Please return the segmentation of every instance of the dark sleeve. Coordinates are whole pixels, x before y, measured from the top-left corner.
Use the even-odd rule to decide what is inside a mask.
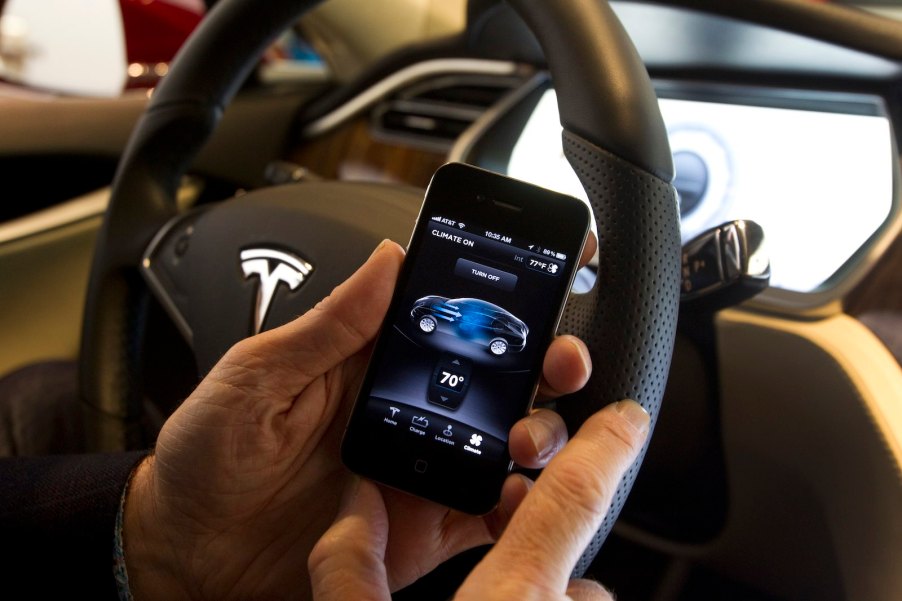
[[[5,590],[28,590],[41,598],[60,598],[117,599],[113,568],[113,552],[115,521],[122,492],[132,470],[147,453],[133,453],[5,458],[0,460],[0,550]]]

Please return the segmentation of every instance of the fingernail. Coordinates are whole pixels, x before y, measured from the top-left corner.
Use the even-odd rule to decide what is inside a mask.
[[[389,242],[389,239],[383,239],[377,246],[371,254],[371,257],[374,256],[384,249]]]
[[[591,358],[588,354],[586,347],[570,339],[570,344],[575,347],[581,360],[583,364],[585,373],[591,373],[592,366],[591,362]]]
[[[537,453],[537,459],[541,461],[548,458],[555,450],[554,446],[555,440],[553,431],[545,422],[539,419],[525,420],[524,425]]]
[[[645,434],[649,431],[650,417],[644,408],[635,401],[631,400],[624,400],[616,403],[615,409],[621,415],[641,433]]]

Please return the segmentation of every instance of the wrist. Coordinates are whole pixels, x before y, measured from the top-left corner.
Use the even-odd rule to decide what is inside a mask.
[[[135,470],[131,478],[126,495],[122,528],[122,536],[129,591],[135,601],[159,598],[174,599],[188,598],[180,573],[177,541],[172,540],[164,518],[160,514],[155,499],[154,487],[153,454],[144,459]]]

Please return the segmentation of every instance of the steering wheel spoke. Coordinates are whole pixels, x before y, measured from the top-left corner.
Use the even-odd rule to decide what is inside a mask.
[[[233,344],[244,338],[285,323],[307,311],[354,271],[386,236],[404,243],[409,237],[423,194],[414,188],[337,182],[315,182],[262,189],[217,205],[206,206],[176,218],[163,227],[145,252],[140,271],[149,287],[192,348],[202,377]]]

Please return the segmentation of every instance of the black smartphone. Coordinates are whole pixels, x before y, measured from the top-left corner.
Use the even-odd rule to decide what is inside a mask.
[[[486,514],[497,504],[504,481],[512,466],[507,444],[510,427],[530,410],[540,377],[544,355],[556,330],[591,222],[588,207],[581,200],[464,164],[451,163],[439,168],[430,182],[389,309],[378,338],[342,443],[343,462],[355,473],[470,514]]]

